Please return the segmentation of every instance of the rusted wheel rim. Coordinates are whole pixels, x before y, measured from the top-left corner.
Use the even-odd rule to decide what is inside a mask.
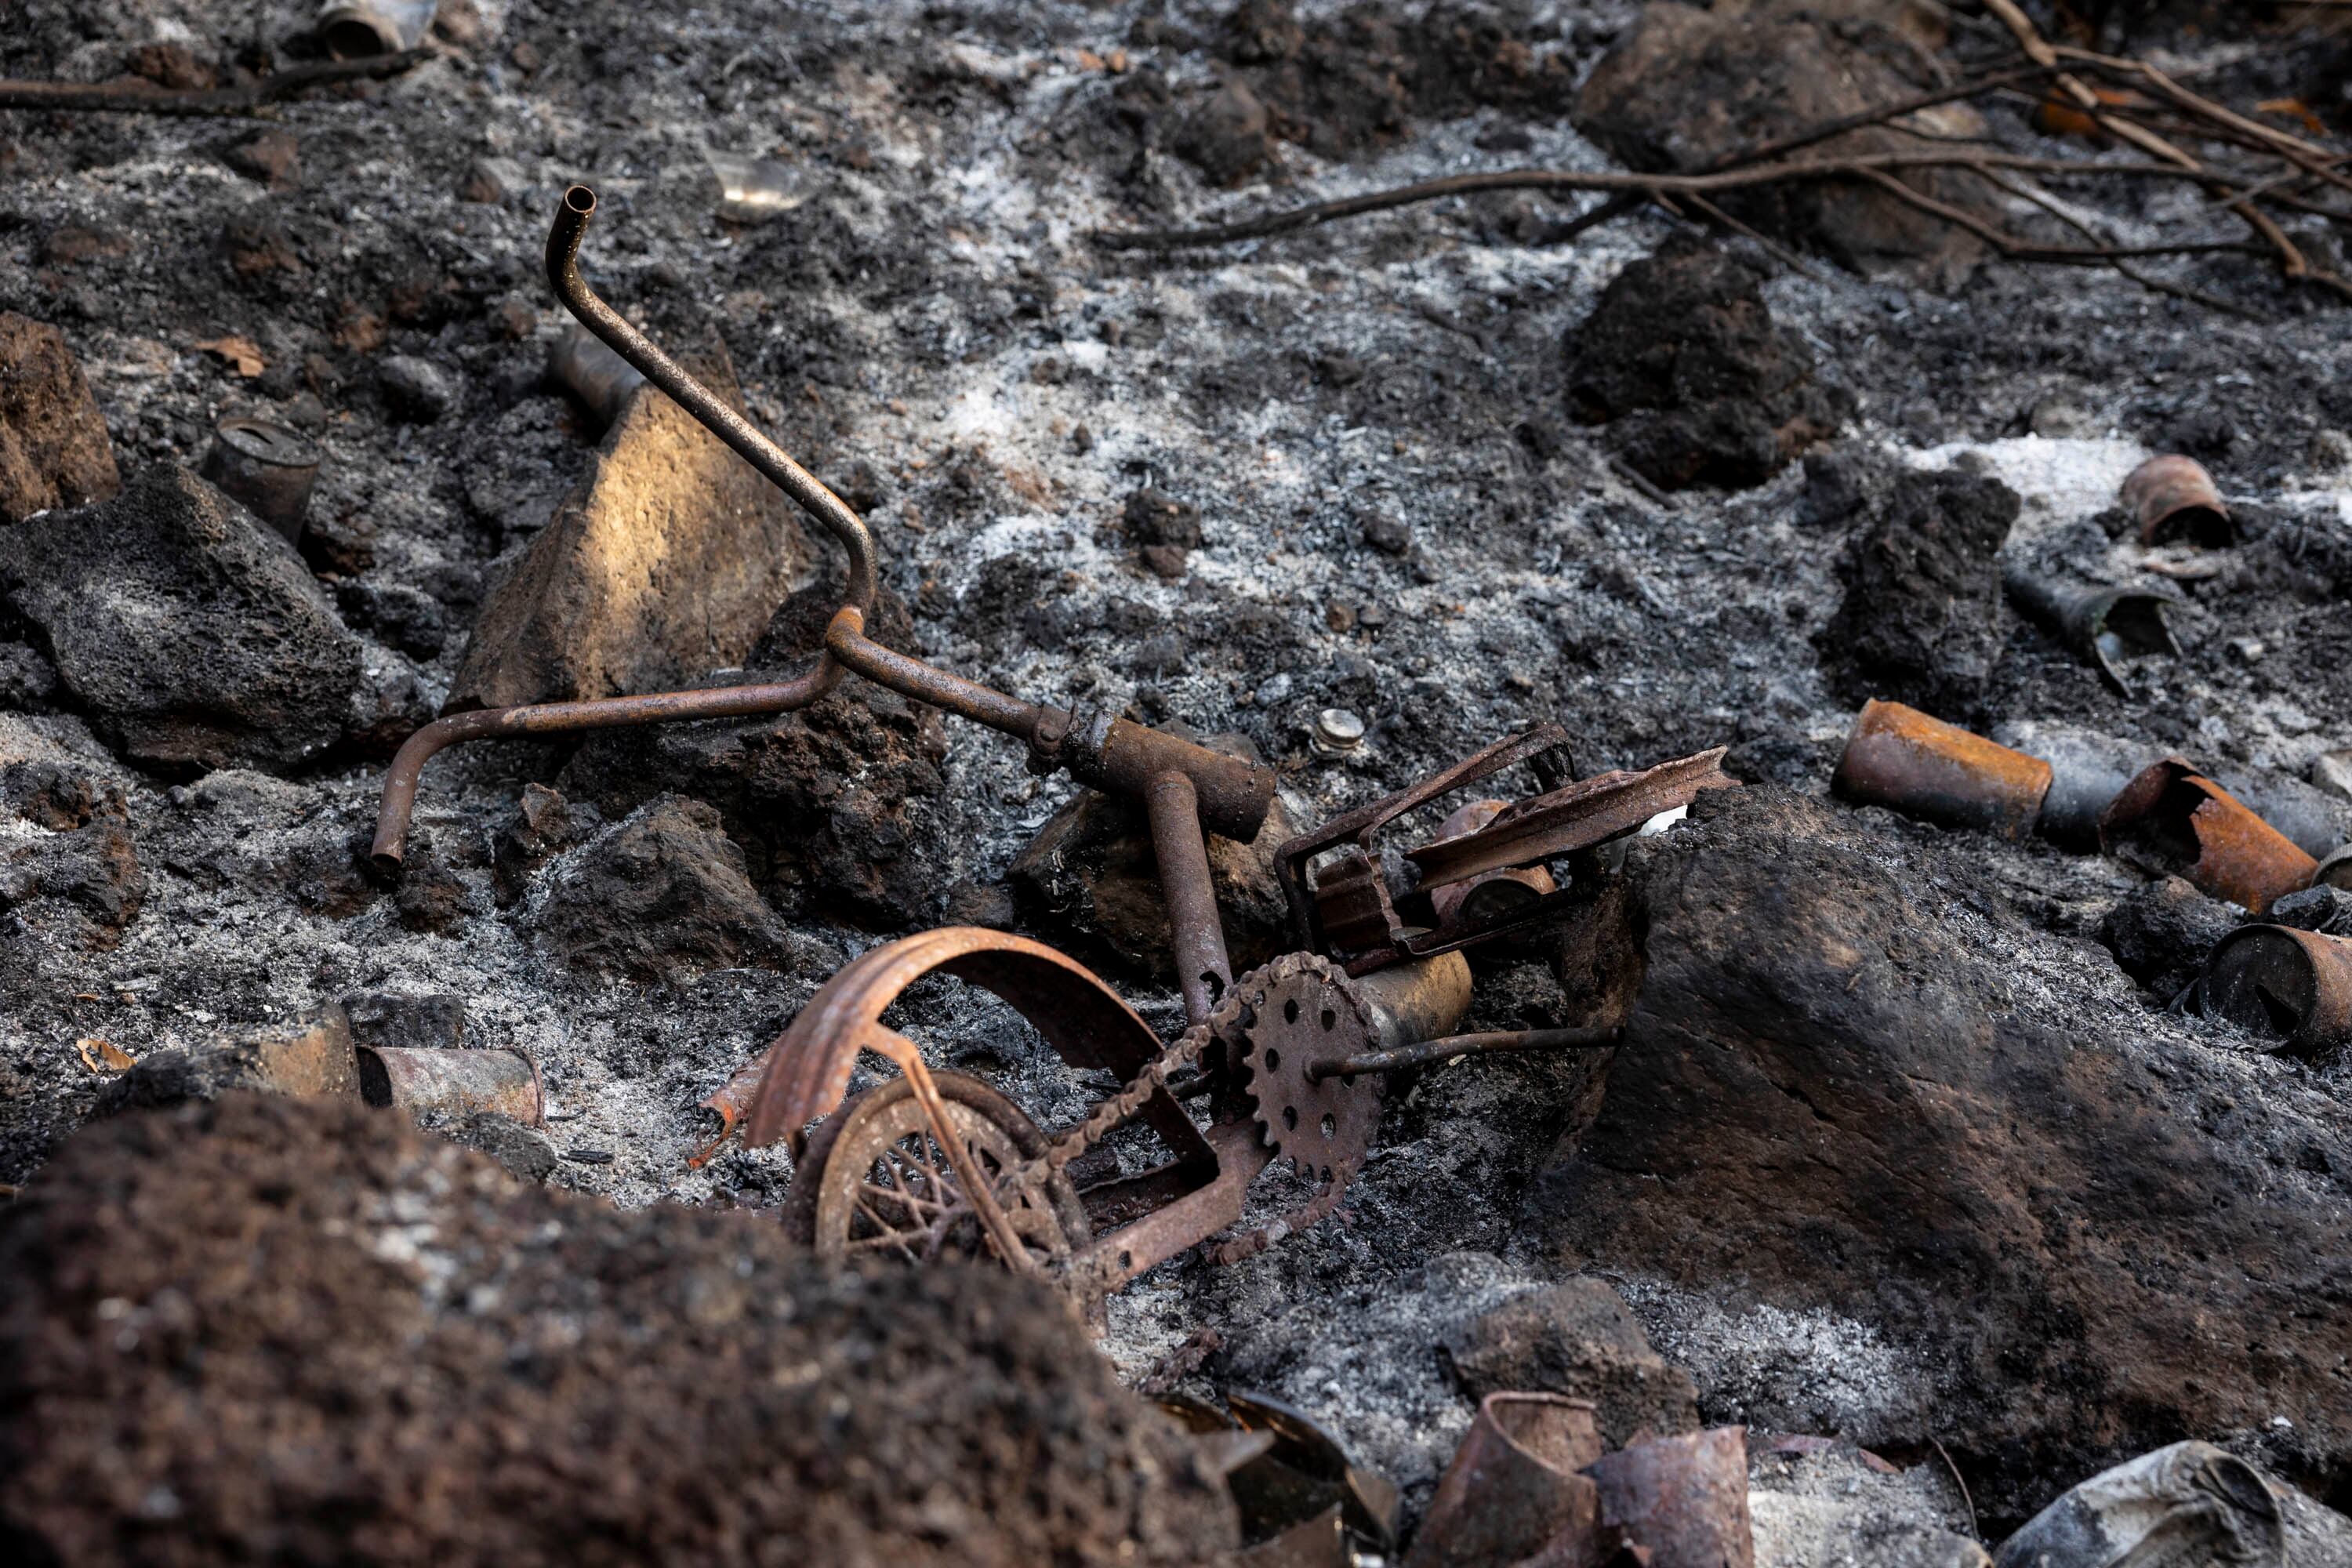
[[[840,1114],[844,1123],[818,1169],[795,1177],[816,1182],[813,1242],[819,1256],[836,1262],[882,1258],[912,1263],[990,1258],[980,1225],[919,1103],[903,1079],[895,1079],[853,1100]],[[936,1075],[953,1130],[980,1169],[996,1177],[1043,1145],[1042,1134],[1018,1108],[978,1081],[946,1073]],[[1089,1238],[1082,1207],[1066,1179],[1056,1179],[1042,1193],[998,1194],[1021,1241],[1042,1261],[1060,1262]]]

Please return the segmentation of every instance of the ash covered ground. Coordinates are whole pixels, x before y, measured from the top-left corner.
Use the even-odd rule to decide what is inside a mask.
[[[1424,8],[1138,4],[661,7],[459,1],[430,61],[396,79],[286,106],[295,166],[250,153],[250,122],[18,113],[0,125],[0,307],[59,327],[82,364],[127,480],[151,463],[197,466],[219,416],[251,410],[307,428],[326,450],[308,546],[362,658],[342,736],[271,770],[138,767],[113,753],[23,616],[0,619],[22,677],[0,721],[0,759],[52,761],[117,790],[144,891],[126,922],[54,899],[20,899],[0,937],[0,1181],[30,1183],[104,1092],[75,1042],[101,1038],[135,1058],[364,993],[462,997],[468,1040],[525,1048],[544,1070],[558,1183],[623,1205],[775,1205],[791,1163],[774,1149],[687,1164],[713,1130],[698,1107],[845,961],[887,936],[989,910],[1098,963],[1157,1026],[1181,1024],[1173,988],[1004,882],[1017,857],[1075,795],[992,732],[902,717],[870,761],[890,787],[861,833],[831,817],[813,849],[739,824],[758,798],[715,800],[762,900],[718,947],[608,941],[609,849],[659,795],[713,792],[675,748],[488,743],[448,752],[427,771],[408,883],[386,888],[362,866],[388,745],[447,697],[478,610],[589,462],[598,434],[542,369],[563,323],[539,260],[561,191],[583,180],[599,195],[584,266],[606,299],[663,331],[722,339],[755,419],[862,509],[922,654],[1002,689],[1244,737],[1280,769],[1287,818],[1312,825],[1543,719],[1567,726],[1580,771],[1640,766],[1720,743],[1751,785],[1821,797],[1876,672],[1858,666],[1841,562],[1882,495],[1919,470],[2000,481],[2018,498],[2008,542],[2113,565],[2116,484],[2149,451],[2187,450],[2211,467],[2244,532],[2173,615],[2181,657],[2139,662],[2127,698],[1993,595],[1975,656],[1911,676],[1913,697],[1955,722],[2066,721],[2254,778],[2300,780],[2315,754],[2352,743],[2352,396],[2339,374],[2352,312],[2236,255],[2167,266],[2246,316],[2153,294],[2108,271],[1982,263],[1948,291],[1713,237],[1797,347],[1830,429],[1759,484],[1657,490],[1622,426],[1581,422],[1580,332],[1627,265],[1704,231],[1647,212],[1559,241],[1576,203],[1522,194],[1454,200],[1170,258],[1100,250],[1088,237],[1508,164],[1613,167],[1568,121],[1576,87],[1640,13],[1634,4]],[[1438,1346],[1464,1318],[1581,1270],[1615,1283],[1713,1419],[1843,1435],[1917,1461],[1874,1508],[1892,1520],[1967,1528],[1926,1442],[1971,1375],[1864,1306],[1612,1254],[1544,1197],[1603,1098],[1592,1059],[1459,1062],[1393,1099],[1372,1162],[1337,1217],[1236,1268],[1173,1262],[1113,1300],[1102,1349],[1135,1377],[1204,1328],[1223,1337],[1201,1376],[1294,1399],[1423,1500],[1472,1413]],[[2215,1098],[2292,1100],[2318,1141],[2281,1179],[2343,1231],[2347,1065],[2276,1059],[2124,975],[2100,934],[2146,879],[2118,863],[1829,805],[1850,848],[2009,979],[2014,1009],[2117,1054],[2189,1062]],[[30,3],[11,10],[0,71],[100,80],[156,45],[222,70],[302,31],[294,6]],[[899,1019],[936,1062],[989,1072],[1048,1127],[1074,1121],[1091,1095],[1006,1011],[943,984],[913,994]],[[2137,39],[2231,100],[2332,92],[2340,50],[2158,15]],[[2211,1436],[2346,1501],[2352,1434],[2293,1439],[2252,1416]],[[791,170],[796,204],[754,226],[721,218],[707,152],[772,158]],[[1474,1023],[1576,1023],[1541,964],[1487,965]],[[2011,1523],[2076,1478],[1987,1440],[1960,1449]],[[500,848],[532,784],[562,792],[578,820],[555,854],[501,884]],[[1769,1561],[1830,1561],[1801,1528],[1817,1498],[1758,1509]],[[1368,720],[1362,752],[1330,764],[1306,744],[1315,712],[1336,705]],[[1198,523],[1154,564],[1139,491]],[[2179,219],[2203,196],[2136,194],[2126,225]],[[1217,100],[1239,79],[1274,101],[1268,131]],[[1269,1176],[1256,1218],[1304,1195]],[[257,372],[203,344],[248,339]],[[1297,16],[1304,46],[1251,23]]]

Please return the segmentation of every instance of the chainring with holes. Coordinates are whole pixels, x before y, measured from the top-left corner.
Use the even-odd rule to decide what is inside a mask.
[[[1286,954],[1235,983],[1245,998],[1239,1058],[1255,1118],[1268,1144],[1304,1175],[1327,1186],[1343,1187],[1360,1170],[1378,1130],[1383,1102],[1381,1074],[1315,1077],[1311,1069],[1371,1049],[1377,1033],[1357,996],[1337,967],[1313,953]]]

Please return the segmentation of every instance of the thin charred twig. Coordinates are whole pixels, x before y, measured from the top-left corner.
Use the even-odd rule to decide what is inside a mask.
[[[2219,297],[2143,272],[2119,258],[2112,263],[2117,272],[2144,288],[2257,323],[2264,320],[2257,313]],[[2001,188],[2039,207],[2094,243],[2105,243],[2105,237],[2052,196],[1999,173],[1988,172],[1984,176]]]
[[[1112,249],[1171,249],[1209,246],[1264,237],[1355,216],[1467,194],[1521,189],[1603,191],[1627,194],[1635,200],[1739,190],[1790,181],[1857,178],[1893,170],[2003,168],[2051,175],[2092,174],[2183,180],[2208,186],[2218,182],[2212,172],[2168,162],[2076,161],[1989,152],[1922,150],[1769,164],[1710,174],[1672,175],[1606,171],[1527,169],[1483,172],[1444,177],[1400,188],[1366,194],[1226,225],[1191,230],[1097,232],[1095,243]]]
[[[2190,154],[2152,131],[2108,112],[2095,92],[2071,72],[2062,71],[2053,79],[2103,130],[2183,169],[2207,173],[2214,186],[2223,184]],[[2293,281],[2315,277],[2306,258],[2273,220],[2250,201],[2240,200],[2230,207],[2275,252],[2283,275]],[[2053,66],[2060,62],[2060,53],[2039,31],[2013,0],[1984,0],[1985,8],[2009,28],[2021,50],[2037,64]],[[2332,281],[2338,289],[2352,297],[2352,287],[2320,273],[2320,281]]]
[[[1092,237],[1097,244],[1109,249],[1175,249],[1222,244],[1295,231],[1345,218],[1478,191],[1554,187],[1616,190],[1622,193],[1580,215],[1552,238],[1561,242],[1599,225],[1630,214],[1645,205],[1650,194],[1642,177],[1631,176],[1613,184],[1574,186],[1562,180],[1520,180],[1512,173],[1455,176],[1318,204],[1229,224],[1190,230],[1098,231]],[[2056,73],[2057,66],[2038,64],[1975,79],[1825,122],[1790,135],[1742,148],[1710,163],[1698,177],[1751,166],[1780,158],[1851,132],[1879,125],[1914,112]],[[1694,176],[1658,176],[1665,181]]]
[[[269,117],[269,106],[315,87],[358,80],[381,79],[398,75],[432,56],[432,50],[421,47],[362,59],[310,63],[288,68],[240,87],[214,89],[171,91],[140,82],[93,84],[26,80],[0,80],[0,110],[121,112],[184,117]]]
[[[2062,247],[2043,245],[2011,235],[1974,213],[1916,191],[1879,168],[1863,168],[1858,173],[1906,204],[1971,233],[2011,259],[2051,264],[2099,266],[2134,258],[2211,254],[2261,254],[2261,247],[2240,241],[2188,242],[2144,247]],[[1989,167],[1979,167],[1978,173],[1989,174]]]

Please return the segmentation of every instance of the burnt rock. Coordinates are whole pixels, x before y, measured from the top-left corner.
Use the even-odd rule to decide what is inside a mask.
[[[34,755],[0,763],[0,821],[23,824],[24,831],[0,834],[0,915],[27,930],[49,933],[92,950],[110,950],[139,914],[149,881],[131,838],[126,797],[119,784],[68,761]]]
[[[456,709],[662,691],[743,661],[800,573],[809,549],[782,495],[669,398],[635,398],[612,426],[584,475],[482,608],[455,679],[448,706]],[[696,368],[723,398],[740,406],[740,392],[723,348],[712,342],[697,357]]]
[[[2021,509],[2020,497],[1995,478],[1954,470],[1927,472],[1904,469],[1885,471],[1873,488],[1868,521],[1852,538],[1839,567],[1844,599],[1819,637],[1825,661],[1840,691],[1853,702],[1874,697],[1904,701],[1951,721],[1965,722],[1979,712],[1987,682],[2006,642],[2007,617],[1996,556]]]
[[[2352,936],[2352,891],[2337,886],[2322,884],[2275,899],[2263,918],[2269,923],[2332,935]]]
[[[16,523],[35,512],[110,500],[121,490],[121,484],[107,429],[79,364],[58,329],[10,311],[0,312],[0,525]]]
[[[47,707],[58,685],[55,668],[37,649],[22,643],[0,643],[0,709],[34,712]]]
[[[111,744],[134,762],[164,771],[198,771],[244,763],[265,768],[291,767],[337,739],[360,671],[359,645],[340,622],[323,592],[286,540],[193,474],[161,465],[142,474],[119,498],[31,524],[0,527],[0,592],[37,628],[71,696]]]
[[[384,360],[377,371],[378,385],[391,409],[402,417],[419,423],[433,423],[449,414],[458,403],[458,388],[448,373],[431,362],[413,355],[394,354]]]
[[[500,1114],[484,1111],[444,1131],[443,1135],[459,1145],[488,1156],[513,1175],[527,1182],[544,1183],[554,1173],[562,1159],[551,1142],[538,1131]]]
[[[446,639],[446,624],[441,605],[429,595],[405,584],[346,580],[336,587],[336,600],[347,626],[372,634],[418,661],[429,661],[440,652]]]
[[[2051,1477],[2084,1474],[2187,1431],[2267,1433],[2300,1471],[2340,1478],[2352,1458],[2340,1371],[2352,1344],[2340,1259],[2352,1241],[2341,1171],[2352,1152],[2335,1100],[2298,1077],[2205,1045],[2190,1026],[2112,1005],[2118,989],[2103,963],[2007,915],[1990,889],[1958,886],[1955,864],[1862,818],[1763,786],[1705,796],[1685,827],[1636,844],[1627,861],[1646,932],[1646,975],[1596,1122],[1539,1183],[1531,1216],[1570,1260],[1593,1260],[1734,1320],[1762,1308],[1868,1321],[1895,1372],[1850,1414],[1849,1436],[1874,1446],[1937,1436],[1958,1460],[1987,1518],[2018,1520],[2049,1498]],[[1740,1405],[1759,1425],[1786,1415],[1753,1389]]]
[[[1272,153],[1273,143],[1267,110],[1246,83],[1230,79],[1192,110],[1173,138],[1172,150],[1199,167],[1213,184],[1235,185],[1263,167]]]
[[[1158,575],[1173,580],[1183,576],[1189,552],[1200,546],[1203,537],[1196,508],[1154,488],[1130,493],[1124,504],[1121,520],[1128,536],[1138,544],[1143,563]]]
[[[851,681],[805,709],[771,718],[657,726],[598,733],[570,762],[560,780],[565,790],[614,815],[634,809],[658,790],[675,790],[714,805],[745,855],[752,878],[789,910],[890,930],[933,920],[955,849],[946,842],[937,803],[943,793],[947,732],[939,710],[862,681]],[[804,666],[841,595],[835,586],[821,584],[795,593],[778,611],[752,657],[752,672],[768,678]],[[900,652],[913,650],[911,622],[902,602],[887,591],[878,595],[868,633]]]
[[[2237,908],[2205,895],[2179,877],[2166,877],[2128,892],[2102,920],[2098,935],[2121,969],[2161,1004],[2170,1004],[2195,981],[2212,945],[2239,923]]]
[[[869,1273],[814,1269],[771,1223],[666,1205],[635,1211],[521,1184],[487,1159],[359,1105],[236,1095],[218,1102],[106,1121],[72,1139],[0,1226],[0,1399],[16,1415],[0,1433],[0,1511],[20,1548],[44,1562],[247,1563],[263,1558],[467,1565],[735,1560],[750,1542],[783,1562],[1170,1565],[1217,1560],[1236,1539],[1227,1492],[1176,1428],[1124,1390],[1048,1289],[994,1270],[953,1268]]]
[[[705,969],[746,966],[785,968],[790,957],[790,935],[745,874],[744,854],[724,833],[718,811],[702,802],[664,794],[551,867],[546,891],[527,919],[539,941],[575,967],[646,981],[671,981]]]
[[[500,829],[493,847],[494,877],[498,900],[502,907],[517,902],[541,868],[586,831],[601,824],[593,807],[575,808],[556,790],[535,783],[525,785],[514,816]]]
[[[1558,116],[1569,104],[1575,73],[1564,53],[1538,37],[1526,7],[1440,2],[1402,16],[1393,8],[1362,5],[1302,23],[1290,5],[1244,0],[1223,25],[1223,50],[1266,110],[1272,133],[1328,158],[1389,143],[1409,135],[1414,117],[1450,118],[1484,107],[1536,117]]]
[[[270,128],[226,147],[220,155],[230,167],[272,190],[285,191],[299,188],[301,184],[298,141],[290,132]]]
[[[1919,88],[1888,62],[1912,63],[1916,50],[1875,18],[1852,17],[1830,24],[1798,8],[1722,8],[1711,12],[1663,0],[1643,8],[1641,20],[1594,68],[1577,95],[1572,116],[1577,128],[1632,169],[1655,173],[1695,173],[1749,147],[1914,95]],[[1957,286],[1983,257],[1982,242],[1861,182],[1796,182],[1722,195],[1724,208],[1757,227],[1822,251],[1855,271],[1899,269],[1945,287]],[[1909,171],[1900,177],[1932,197],[1994,216],[1983,187],[1955,174]],[[1895,129],[1874,127],[1852,132],[1809,150],[1809,155],[1826,157],[1905,151],[1918,144]],[[1919,128],[1950,133],[1966,117],[1944,110],[1914,117]]]
[[[1570,411],[1586,423],[1607,423],[1629,466],[1669,490],[1706,484],[1738,489],[1759,484],[1809,447],[1835,432],[1844,399],[1816,382],[1814,358],[1795,336],[1774,325],[1753,268],[1702,237],[1678,234],[1651,256],[1628,266],[1609,284],[1593,311],[1567,341],[1567,383]]]
[[[1643,1433],[1658,1437],[1696,1430],[1700,1424],[1690,1376],[1656,1355],[1628,1306],[1604,1281],[1581,1277],[1525,1294],[1454,1327],[1443,1341],[1442,1350],[1455,1380],[1473,1401],[1497,1391],[1542,1391],[1587,1399],[1596,1405],[1595,1420],[1609,1448],[1627,1447]]]
[[[1048,821],[1006,870],[1024,913],[1044,924],[1059,926],[1097,944],[1128,969],[1173,983],[1172,943],[1147,815],[1139,804],[1087,790],[1075,797]],[[1290,947],[1287,905],[1275,873],[1276,850],[1297,831],[1277,797],[1256,839],[1246,846],[1213,835],[1206,839],[1211,872],[1234,970],[1237,973],[1265,962]],[[1239,736],[1219,736],[1202,742],[1233,754],[1255,755],[1247,742]]]

